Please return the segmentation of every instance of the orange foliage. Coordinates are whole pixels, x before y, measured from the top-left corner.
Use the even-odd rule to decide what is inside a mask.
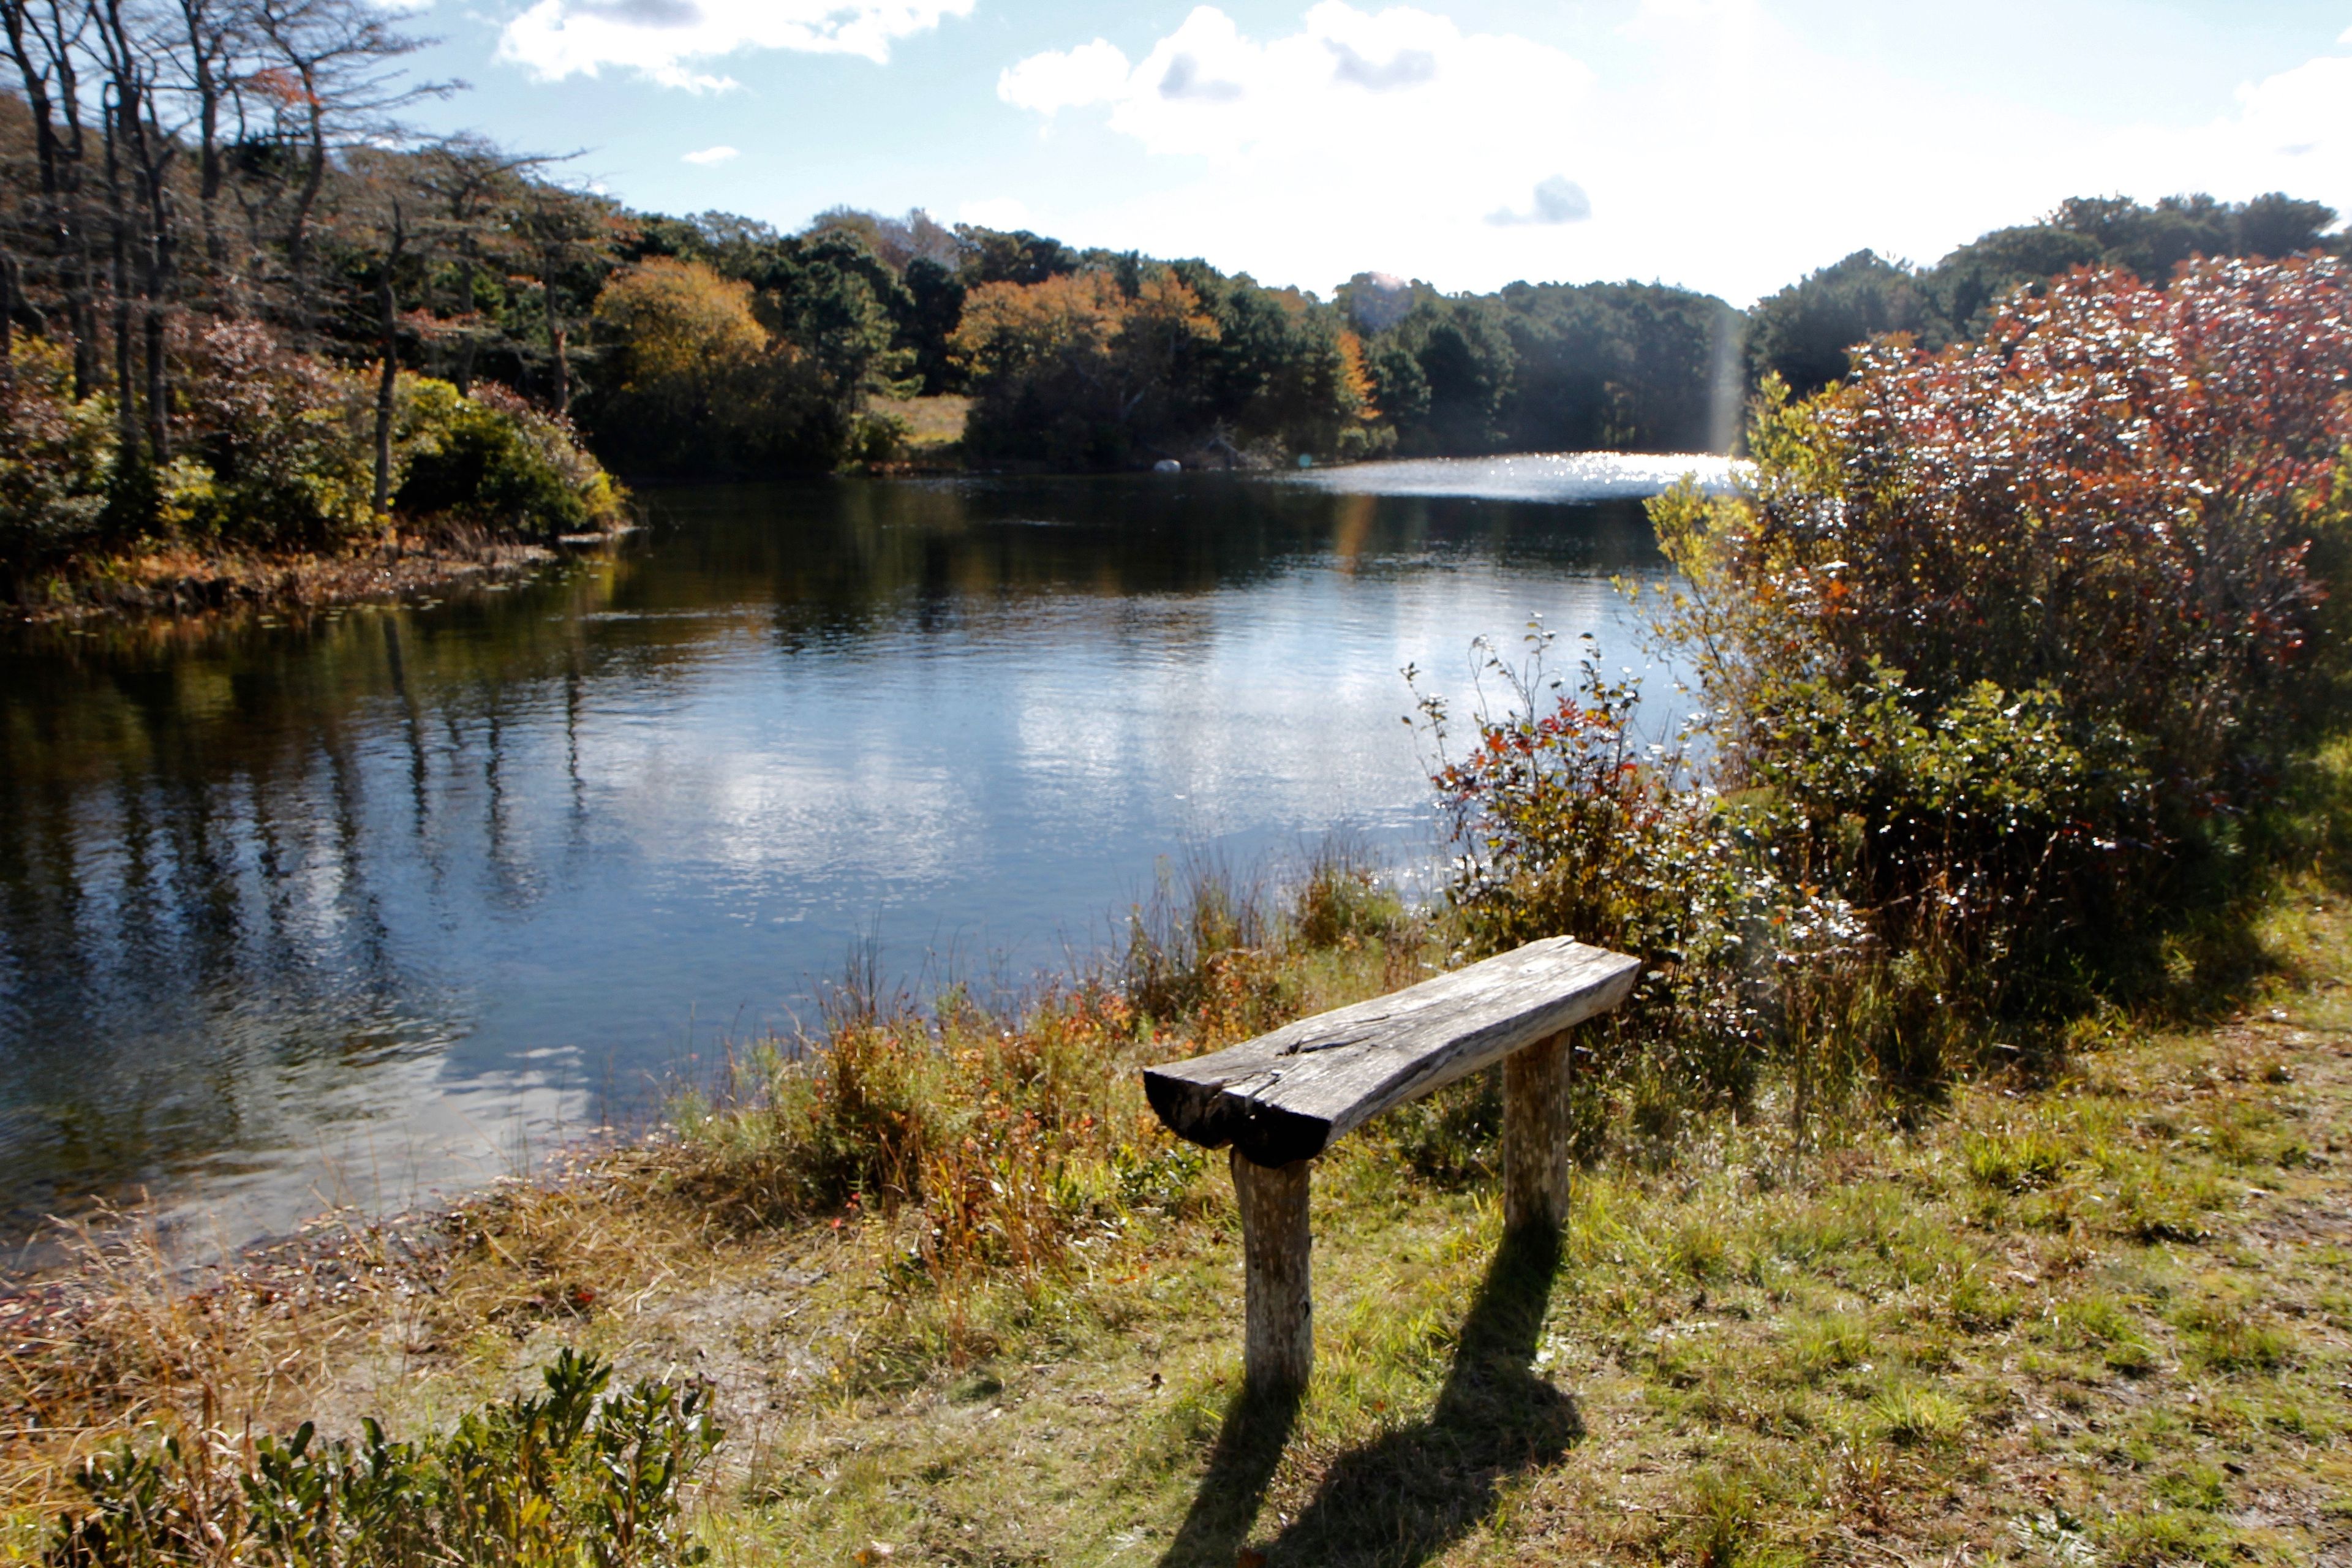
[[[967,367],[989,380],[1070,370],[1087,381],[1129,379],[1186,340],[1214,342],[1219,329],[1192,289],[1165,266],[1145,271],[1132,298],[1109,271],[1092,269],[1054,277],[1030,285],[1000,282],[983,285],[970,294],[950,347]]]

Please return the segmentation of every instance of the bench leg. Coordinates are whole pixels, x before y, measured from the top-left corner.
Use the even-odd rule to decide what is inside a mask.
[[[1568,1035],[1564,1033],[1519,1049],[1505,1059],[1503,1160],[1505,1170],[1504,1217],[1507,1232],[1533,1226],[1557,1233],[1566,1223],[1570,1203],[1570,1166],[1569,1089],[1570,1063]]]
[[[1303,1160],[1275,1168],[1258,1166],[1235,1149],[1230,1158],[1243,1227],[1245,1275],[1245,1376],[1251,1392],[1261,1394],[1295,1394],[1306,1388],[1311,1370],[1313,1350],[1310,1276],[1309,1183],[1311,1161]]]

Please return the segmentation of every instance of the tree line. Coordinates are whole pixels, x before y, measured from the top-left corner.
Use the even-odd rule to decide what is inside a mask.
[[[616,504],[596,459],[644,477],[751,476],[891,462],[905,452],[904,399],[952,393],[971,399],[961,453],[972,465],[1087,468],[1560,449],[1727,449],[1768,376],[1801,395],[1845,376],[1854,345],[1893,332],[1931,348],[1976,337],[2011,294],[2084,267],[2115,267],[2160,284],[2191,256],[2280,257],[2339,246],[2329,207],[2288,197],[2072,200],[2038,223],[1995,231],[1926,268],[1858,252],[1742,311],[1714,296],[1654,283],[1529,284],[1474,295],[1362,272],[1323,298],[1188,260],[1072,247],[1042,236],[836,208],[793,234],[738,216],[637,213],[568,177],[565,157],[415,131],[405,116],[456,88],[408,71],[420,40],[369,0],[0,0],[12,79],[0,97],[0,390],[15,436],[0,463],[0,531],[12,561],[192,531],[264,544],[342,545],[431,515],[495,526],[572,527]]]
[[[1850,351],[1876,336],[1902,332],[1929,350],[1976,337],[2007,297],[2084,267],[2116,268],[2161,283],[2193,257],[2280,258],[2341,247],[2332,208],[2273,194],[2238,205],[2191,195],[2145,205],[2123,198],[2074,199],[2042,222],[1995,231],[1923,268],[1863,253],[1810,275],[1743,312],[1717,297],[1657,283],[1513,284],[1490,294],[1446,294],[1425,283],[1360,272],[1323,299],[1188,260],[1070,247],[1047,237],[836,208],[793,236],[733,215],[615,216],[626,234],[588,311],[599,379],[582,416],[604,450],[626,469],[688,475],[823,468],[898,451],[892,399],[955,393],[972,398],[962,455],[975,464],[1087,468],[1141,466],[1163,458],[1243,464],[1534,450],[1729,450],[1767,376],[1805,395],[1847,374]]]

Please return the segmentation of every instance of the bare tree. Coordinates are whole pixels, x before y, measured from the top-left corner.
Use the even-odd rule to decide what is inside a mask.
[[[561,159],[551,155],[507,153],[479,135],[462,133],[417,150],[413,177],[420,195],[432,202],[432,216],[419,225],[427,246],[455,260],[455,309],[446,313],[457,347],[451,377],[462,396],[470,395],[474,361],[480,337],[477,297],[479,274],[495,265],[520,259],[522,247],[517,226],[530,199],[530,175]]]
[[[461,85],[454,82],[409,81],[400,62],[429,41],[402,32],[368,0],[254,0],[256,24],[275,55],[274,68],[285,74],[274,86],[298,119],[300,150],[282,242],[298,336],[307,341],[314,335],[318,313],[311,266],[316,212],[334,154],[353,146],[394,142],[405,134],[397,119],[399,110],[426,98],[445,96]]]
[[[541,183],[529,186],[529,199],[520,216],[520,226],[536,257],[551,353],[551,401],[558,415],[568,415],[572,391],[566,313],[562,302],[568,274],[599,275],[613,263],[625,226],[616,205],[603,196]]]
[[[89,23],[89,6],[63,0],[0,0],[0,22],[31,113],[42,195],[42,215],[74,345],[74,395],[86,398],[97,384],[97,332],[91,277],[92,260],[83,220],[83,186],[88,148],[82,120],[83,103],[76,60]]]
[[[227,176],[221,143],[223,116],[237,77],[240,49],[248,47],[246,9],[235,0],[178,0],[178,18],[185,47],[182,89],[193,100],[197,167],[197,203],[206,263],[226,306],[234,310],[240,306],[240,293],[218,219],[219,198]]]
[[[135,437],[133,350],[128,340],[135,293],[142,336],[147,456],[158,467],[169,460],[168,320],[177,285],[178,224],[170,175],[180,141],[159,119],[158,39],[120,0],[97,0],[94,20],[100,59],[105,69],[106,179],[113,253],[118,395],[126,449]]]
[[[379,316],[381,363],[374,421],[374,456],[373,510],[380,519],[389,512],[391,499],[392,437],[397,387],[399,310],[395,278],[408,244],[408,229],[402,196],[392,193],[383,246],[378,260],[375,292]]]
[[[5,248],[0,248],[0,416],[4,416],[14,400],[16,387],[14,356],[14,322],[19,289],[18,280],[19,269],[15,256]]]

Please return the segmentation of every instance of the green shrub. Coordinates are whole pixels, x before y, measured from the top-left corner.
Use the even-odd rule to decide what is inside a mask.
[[[174,354],[176,401],[167,462],[155,466],[143,445],[121,452],[114,401],[104,392],[73,402],[69,357],[52,342],[32,338],[14,351],[14,389],[0,406],[0,568],[18,580],[90,556],[181,542],[205,549],[340,551],[377,539],[384,522],[373,511],[373,391],[369,377],[292,351],[254,321],[213,321]],[[604,524],[619,515],[622,495],[568,426],[492,384],[465,400],[446,383],[403,375],[394,435],[395,508],[416,523],[460,522],[500,532],[564,533]]]
[[[1500,952],[1540,937],[1563,933],[1643,958],[1645,968],[1631,1004],[1576,1044],[1591,1077],[1674,1086],[1676,1096],[1742,1100],[1761,1065],[1780,1047],[1838,1058],[1843,1044],[1823,1041],[1832,992],[1849,986],[1861,929],[1851,908],[1779,872],[1758,816],[1698,784],[1675,752],[1638,740],[1639,680],[1606,680],[1589,653],[1573,686],[1544,668],[1552,636],[1538,625],[1528,634],[1529,658],[1515,668],[1488,647],[1483,675],[1501,687],[1506,701],[1474,715],[1475,736],[1458,757],[1450,751],[1455,721],[1437,699],[1422,700],[1425,733],[1439,763],[1433,777],[1462,853],[1448,893],[1474,955]]]
[[[1402,927],[1407,910],[1401,898],[1382,881],[1375,863],[1359,844],[1336,837],[1318,847],[1308,858],[1305,880],[1296,890],[1290,913],[1294,938],[1310,948],[1328,948],[1381,938]]]
[[[17,342],[13,353],[14,390],[0,400],[0,561],[24,568],[42,565],[98,537],[105,521],[116,452],[116,422],[113,400],[100,395],[76,405],[70,396],[71,358],[56,345],[38,339]]]
[[[1693,736],[1636,744],[1636,682],[1603,680],[1589,658],[1575,686],[1542,674],[1543,633],[1524,669],[1487,655],[1506,700],[1477,714],[1466,752],[1452,756],[1444,706],[1424,701],[1436,784],[1463,852],[1450,893],[1475,952],[1562,932],[1642,956],[1647,968],[1635,1001],[1578,1047],[1607,1076],[1672,1087],[1681,1098],[1742,1097],[1769,1061],[1790,1069],[1797,1119],[1862,1064],[1904,1090],[1930,1089],[1996,1039],[2062,1040],[2063,1019],[2153,965],[2162,911],[2181,902],[2191,864],[2220,864],[2250,813],[2273,799],[2297,729],[2342,682],[2324,574],[2347,555],[2343,453],[2352,442],[2352,272],[2322,259],[2199,267],[2162,291],[2119,274],[2080,274],[2011,304],[1983,341],[1929,356],[1895,339],[1860,351],[1852,380],[1799,404],[1768,384],[1751,435],[1754,469],[1727,495],[1682,486],[1651,506],[1664,550],[1679,573],[1657,628],[1705,700]]]
[[[370,1418],[358,1442],[320,1441],[310,1422],[285,1439],[261,1436],[247,1452],[220,1434],[173,1435],[145,1449],[126,1445],[90,1460],[78,1478],[88,1501],[58,1521],[46,1560],[56,1568],[176,1568],[180,1564],[291,1568],[415,1568],[457,1562],[485,1568],[656,1568],[704,1562],[709,1551],[692,1542],[682,1518],[683,1494],[719,1441],[707,1382],[676,1385],[650,1379],[609,1395],[610,1366],[566,1349],[544,1373],[545,1393],[491,1405],[464,1416],[453,1430],[412,1442],[394,1442]]]
[[[1710,499],[1685,488],[1653,507],[1664,546],[1686,580],[1666,620],[1707,696],[1723,788],[1769,792],[1801,831],[1779,846],[1874,917],[1875,935],[1897,951],[1949,936],[1972,974],[2019,967],[2063,979],[2056,932],[2095,933],[2141,923],[2182,851],[2271,795],[2305,692],[2324,667],[2321,557],[2340,551],[2345,509],[2336,468],[2352,426],[2340,390],[2352,379],[2351,284],[2337,262],[2203,265],[2160,291],[2120,273],[2080,274],[2009,305],[1982,341],[1928,357],[1893,339],[1862,352],[1852,383],[1794,405],[1769,387],[1754,428],[1755,474],[1735,495]]]
[[[609,478],[582,451],[569,428],[493,384],[479,384],[471,397],[461,397],[451,384],[425,377],[403,377],[397,453],[404,473],[393,500],[396,511],[416,519],[448,518],[500,530],[553,534],[581,531],[616,516],[619,500]]]
[[[292,352],[255,321],[221,321],[205,328],[189,350],[182,393],[184,455],[203,463],[214,477],[205,505],[191,510],[181,529],[191,539],[261,548],[337,549],[373,530],[371,392],[362,376]]]
[[[851,423],[850,434],[843,458],[848,464],[882,465],[904,458],[913,432],[910,423],[898,416],[883,413],[871,413],[856,416]]]

